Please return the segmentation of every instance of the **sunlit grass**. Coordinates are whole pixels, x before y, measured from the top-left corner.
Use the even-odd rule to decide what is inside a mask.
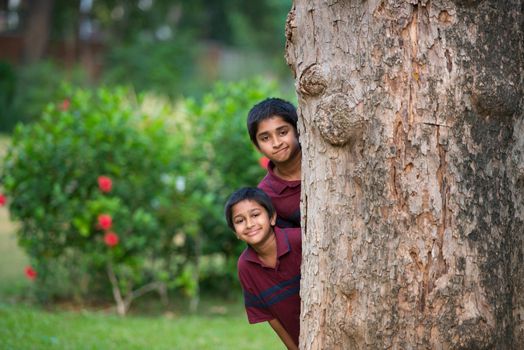
[[[146,317],[132,316],[123,318],[102,313],[86,312],[56,312],[52,313],[25,306],[0,304],[0,349],[172,349],[229,349],[283,349],[280,341],[267,324],[248,325],[244,315],[214,316],[190,316]]]
[[[24,252],[18,247],[15,232],[15,225],[9,221],[8,213],[5,207],[0,207],[0,297],[12,297],[19,293],[19,291],[29,284],[29,282],[24,276],[24,269],[27,264],[28,266],[28,259]]]

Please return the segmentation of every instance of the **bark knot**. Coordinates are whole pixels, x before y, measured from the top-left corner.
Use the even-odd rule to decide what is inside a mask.
[[[354,97],[343,93],[337,93],[323,98],[317,108],[314,121],[324,139],[331,144],[335,146],[342,146],[348,143],[354,144],[358,140],[362,139],[365,122],[363,117],[356,113],[356,107],[358,104]]]
[[[299,80],[299,87],[301,92],[306,95],[315,96],[322,94],[325,90],[327,86],[327,82],[320,65],[314,64],[307,67],[302,73]]]

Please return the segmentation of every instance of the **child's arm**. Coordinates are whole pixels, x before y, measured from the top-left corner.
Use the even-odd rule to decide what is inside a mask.
[[[294,343],[293,339],[291,337],[287,331],[284,328],[280,322],[276,319],[273,319],[268,321],[271,326],[286,346],[288,350],[299,350],[298,345]]]

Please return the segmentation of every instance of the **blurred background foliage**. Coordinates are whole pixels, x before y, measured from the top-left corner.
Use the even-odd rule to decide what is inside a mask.
[[[39,118],[39,113],[47,102],[55,99],[59,81],[68,81],[77,86],[92,87],[100,84],[130,86],[137,92],[150,91],[175,99],[181,96],[202,96],[215,81],[232,81],[259,76],[278,81],[280,87],[286,91],[292,91],[292,81],[283,56],[285,43],[284,30],[286,17],[291,5],[291,0],[264,0],[253,2],[238,0],[140,0],[132,1],[110,0],[44,0],[40,1],[20,0],[0,1],[0,104],[0,132],[10,132],[18,121],[26,122]]]
[[[132,1],[110,0],[8,0],[0,3],[0,130],[9,145],[6,157],[0,163],[0,194],[5,192],[12,219],[17,221],[17,236],[37,273],[32,296],[41,301],[66,300],[106,300],[114,297],[114,285],[108,275],[109,264],[118,278],[118,287],[123,295],[149,283],[162,283],[168,292],[188,297],[195,308],[201,292],[224,296],[238,295],[236,276],[236,259],[244,247],[227,228],[223,215],[223,205],[228,195],[241,186],[255,186],[266,172],[259,164],[259,155],[251,144],[246,129],[247,112],[256,103],[269,96],[278,96],[295,102],[293,83],[284,59],[284,27],[291,0],[264,0],[253,2],[237,0],[144,0]],[[96,225],[96,217],[103,212],[111,212],[120,243],[110,250],[103,242],[103,232]],[[114,182],[114,192],[102,196],[95,186],[98,175],[109,176]]]

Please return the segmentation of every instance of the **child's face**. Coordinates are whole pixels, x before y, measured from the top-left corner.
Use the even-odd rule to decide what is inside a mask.
[[[259,150],[263,154],[277,165],[280,163],[284,163],[298,155],[300,151],[300,147],[296,133],[292,125],[279,116],[275,116],[264,120],[259,123],[256,135]]]
[[[275,226],[276,215],[269,219],[268,213],[265,208],[255,201],[253,200],[243,200],[232,206],[232,218],[233,224],[237,238],[247,243],[252,246],[256,246],[264,243],[273,232],[272,226]]]

